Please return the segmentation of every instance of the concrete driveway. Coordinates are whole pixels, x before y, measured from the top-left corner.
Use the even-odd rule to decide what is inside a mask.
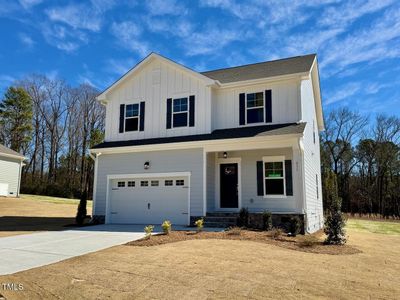
[[[50,232],[45,232],[7,237],[0,238],[0,275],[6,275],[57,262],[77,256],[100,250],[142,238],[144,235],[143,231],[144,225],[97,225],[62,231]],[[155,231],[160,231],[158,227]]]

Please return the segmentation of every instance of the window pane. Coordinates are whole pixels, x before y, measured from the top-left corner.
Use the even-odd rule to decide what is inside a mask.
[[[284,193],[284,180],[282,179],[265,179],[266,191],[266,195],[283,195]]]
[[[130,119],[126,119],[125,122],[125,131],[137,131],[138,129],[138,118],[132,118]]]
[[[184,180],[176,180],[176,186],[183,186],[184,184]]]
[[[138,116],[139,114],[139,104],[133,104],[129,105],[126,105],[126,116],[127,118],[130,117]]]
[[[121,187],[125,187],[125,182],[118,182],[118,185],[116,186]]]
[[[248,109],[247,112],[247,124],[254,123],[264,122],[264,112],[263,108],[260,108],[256,109]]]
[[[141,186],[144,187],[148,186],[148,181],[141,181]]]
[[[247,107],[249,108],[263,106],[264,104],[263,95],[262,91],[261,93],[257,93],[247,94]]]
[[[265,177],[283,177],[283,163],[281,162],[269,162],[265,163]]]
[[[165,180],[165,186],[172,186],[173,184],[173,180]]]
[[[128,187],[135,187],[135,181],[128,181]]]
[[[185,112],[187,113],[182,113],[174,114],[173,117],[173,127],[182,127],[187,126],[187,114],[189,113]]]
[[[155,181],[151,181],[151,186],[159,186],[159,181],[157,180]]]
[[[188,110],[187,98],[180,98],[178,99],[174,99],[173,106],[173,112],[184,112]]]

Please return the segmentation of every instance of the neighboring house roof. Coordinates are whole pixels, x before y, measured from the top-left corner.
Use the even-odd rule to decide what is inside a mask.
[[[267,125],[246,127],[225,129],[216,130],[209,134],[204,134],[184,136],[179,136],[160,138],[155,138],[139,140],[116,141],[110,142],[104,142],[93,147],[92,149],[110,148],[132,146],[139,146],[157,144],[176,143],[187,142],[202,141],[226,139],[246,138],[253,137],[268,136],[292,134],[302,134],[304,130],[306,123],[286,123],[288,124]]]
[[[11,149],[0,144],[0,156],[4,156],[8,157],[19,158],[22,160],[26,158],[25,157],[19,153]]]
[[[277,60],[251,64],[240,66],[202,72],[200,73],[212,79],[217,80],[222,84],[227,83],[250,80],[272,77],[292,74],[308,72],[310,71],[317,54],[308,54],[310,55],[299,56]]]

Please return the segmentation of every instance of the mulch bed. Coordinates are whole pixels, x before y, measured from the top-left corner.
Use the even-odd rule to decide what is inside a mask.
[[[303,241],[311,237],[299,235],[295,237],[289,237],[282,235],[277,238],[273,238],[270,232],[247,230],[242,229],[238,234],[237,230],[233,233],[228,231],[220,232],[199,232],[199,233],[191,231],[172,231],[169,235],[161,234],[156,234],[147,239],[145,238],[127,243],[128,246],[143,246],[147,247],[183,241],[192,240],[214,239],[251,241],[269,244],[298,251],[321,254],[338,255],[347,255],[361,253],[358,249],[348,245],[327,245],[323,244],[322,232],[318,232],[312,235],[314,239],[312,243],[308,243],[308,246],[304,245]]]

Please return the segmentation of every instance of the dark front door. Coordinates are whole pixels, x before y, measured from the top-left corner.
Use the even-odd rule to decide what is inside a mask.
[[[238,163],[228,163],[226,164],[220,164],[220,208],[238,208]]]

